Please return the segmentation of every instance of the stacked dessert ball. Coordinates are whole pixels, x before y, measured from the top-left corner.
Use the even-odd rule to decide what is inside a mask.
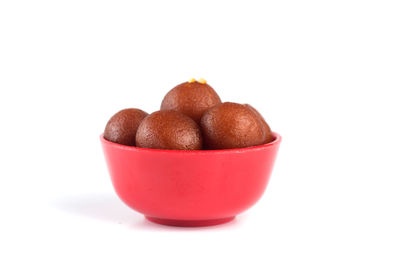
[[[161,104],[160,110],[150,114],[138,109],[132,108],[119,111],[107,123],[104,133],[104,138],[112,142],[124,145],[155,149],[181,150],[222,149],[242,148],[260,145],[271,142],[274,138],[268,125],[260,113],[253,107],[247,104],[240,104],[229,102],[222,103],[216,91],[202,79],[192,79],[187,82],[177,85],[166,94]]]

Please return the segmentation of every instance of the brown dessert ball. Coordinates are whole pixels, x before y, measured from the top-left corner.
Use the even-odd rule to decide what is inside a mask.
[[[168,92],[165,96],[162,102],[160,110],[174,110],[182,113],[190,117],[198,123],[200,122],[201,117],[206,110],[222,102],[221,101],[220,98],[211,86],[210,86],[203,80],[196,81],[193,79],[188,82],[183,83],[178,85]]]
[[[248,107],[244,105],[230,102],[225,102],[206,111],[202,117],[200,123],[203,135],[204,144],[207,149],[224,149],[241,148],[259,145],[263,144],[266,139],[266,134],[265,127],[258,115]]]
[[[136,137],[136,143],[137,147],[157,149],[182,150],[200,150],[202,147],[202,139],[200,129],[196,122],[189,117],[176,111],[170,110],[164,110],[155,112],[146,117],[139,126]]]
[[[265,134],[265,139],[263,143],[265,144],[273,141],[274,140],[274,136],[272,134],[271,130],[269,126],[263,117],[255,108],[248,104],[243,105],[247,107],[256,114],[262,122],[264,128]]]
[[[104,138],[112,142],[124,145],[135,146],[136,134],[138,127],[141,122],[148,114],[142,110],[133,108],[125,109],[120,111],[111,117],[107,124],[105,128],[104,134]]]

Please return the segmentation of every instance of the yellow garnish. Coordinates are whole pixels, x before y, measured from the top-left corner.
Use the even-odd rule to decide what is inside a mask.
[[[197,81],[202,84],[206,84],[207,82],[205,79],[201,78]]]
[[[192,79],[188,80],[189,83],[192,83],[196,81],[194,78],[190,78]]]

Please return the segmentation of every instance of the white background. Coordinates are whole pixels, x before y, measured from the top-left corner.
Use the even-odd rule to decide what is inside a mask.
[[[185,1],[0,1],[0,215],[0,266],[400,266],[400,106],[400,10],[398,1]],[[269,187],[263,198],[251,209],[226,225],[203,228],[180,228],[161,226],[145,221],[143,217],[123,205],[114,192],[107,171],[98,137],[110,116],[122,108],[137,107],[149,112],[157,110],[165,93],[175,85],[193,77],[203,77],[216,89],[223,100],[250,104],[259,109],[274,130],[284,137]]]

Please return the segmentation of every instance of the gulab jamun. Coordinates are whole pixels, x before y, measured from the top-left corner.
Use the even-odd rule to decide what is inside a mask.
[[[140,109],[132,108],[127,108],[129,109],[124,109],[118,112],[110,118],[105,128],[104,134],[104,138],[112,142],[124,145],[131,146],[135,146],[136,134],[138,127],[141,122],[148,114]]]
[[[271,130],[269,126],[262,115],[252,106],[249,104],[244,104],[244,106],[248,107],[248,108],[256,114],[258,114],[257,115],[261,121],[264,127],[265,135],[265,139],[263,143],[265,144],[273,141],[274,140],[274,136],[272,134]]]
[[[183,114],[173,110],[161,110],[163,111],[158,111],[151,114],[146,117],[139,126],[136,137],[136,143],[137,147],[157,149],[180,150],[198,150],[202,149],[202,138],[200,129],[196,122],[189,117]]]
[[[244,105],[230,102],[225,102],[207,110],[202,116],[200,124],[203,136],[204,145],[206,149],[226,149],[250,147],[263,144],[266,139],[266,134],[265,127],[257,114],[248,107]]]
[[[221,103],[220,97],[211,86],[207,84],[205,80],[201,79],[198,81],[191,79],[189,82],[185,82],[176,86],[167,93],[162,101],[160,110],[174,110],[182,113],[190,117],[195,121],[199,123],[202,116],[205,111],[210,108],[216,105]]]

